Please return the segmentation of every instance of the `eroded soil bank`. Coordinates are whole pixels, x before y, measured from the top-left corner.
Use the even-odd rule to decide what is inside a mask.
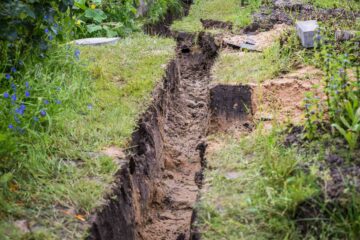
[[[169,64],[164,78],[163,85],[154,92],[154,101],[139,122],[138,129],[133,135],[132,144],[134,148],[128,155],[128,161],[117,174],[117,181],[113,190],[113,195],[109,197],[105,206],[97,213],[91,229],[91,233],[88,239],[101,239],[105,240],[118,239],[148,239],[189,239],[193,206],[196,201],[198,189],[201,184],[201,159],[199,155],[203,155],[203,140],[207,131],[209,120],[209,95],[210,69],[217,55],[218,48],[210,35],[200,33],[195,44],[195,37],[187,34],[178,34],[177,39],[178,43],[176,59]]]

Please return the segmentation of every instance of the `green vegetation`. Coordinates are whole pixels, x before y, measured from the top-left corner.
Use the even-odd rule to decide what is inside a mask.
[[[229,0],[225,1],[219,0],[195,0],[190,11],[189,15],[180,21],[176,21],[172,26],[172,30],[177,31],[193,32],[197,32],[203,30],[203,27],[199,19],[209,19],[222,21],[226,22],[229,21],[233,23],[236,30],[247,25],[251,23],[251,13],[258,9],[262,2],[259,0],[250,1],[249,5],[246,5],[246,7],[241,7],[241,0]]]
[[[28,67],[22,71],[22,78],[28,81],[31,95],[43,97],[34,97],[31,104],[27,102],[25,115],[30,108],[39,109],[46,111],[45,117],[40,114],[36,123],[37,132],[26,128],[23,133],[17,133],[17,129],[9,129],[0,137],[1,150],[0,227],[0,236],[9,236],[8,239],[20,239],[17,235],[11,236],[9,228],[13,220],[24,219],[37,225],[34,232],[23,237],[27,239],[53,239],[61,239],[66,236],[71,239],[80,239],[86,226],[82,221],[99,205],[118,167],[112,159],[102,154],[101,150],[108,146],[126,147],[126,143],[134,129],[136,120],[150,101],[150,94],[156,84],[164,73],[164,66],[173,55],[174,41],[166,39],[153,38],[139,33],[123,40],[115,46],[91,47],[81,48],[74,57],[74,49],[65,46],[49,53],[52,57],[35,66],[30,62],[24,63]],[[6,99],[0,101],[11,101]]]
[[[234,84],[259,83],[277,76],[282,72],[290,70],[292,61],[289,58],[280,56],[280,48],[279,43],[275,43],[273,46],[266,49],[261,53],[252,53],[230,52],[228,51],[222,52],[217,60],[213,69],[213,81],[217,83]]]
[[[198,209],[199,215],[198,225],[203,233],[203,239],[227,239],[232,240],[247,239],[356,239],[359,234],[359,214],[360,204],[358,200],[359,194],[353,187],[352,182],[356,179],[343,175],[345,187],[343,191],[339,185],[334,185],[335,172],[324,161],[326,153],[336,151],[336,147],[333,143],[326,147],[323,142],[311,143],[300,150],[296,147],[285,147],[283,143],[284,138],[277,128],[270,132],[262,130],[262,126],[258,126],[257,130],[247,136],[243,136],[240,141],[228,135],[216,135],[209,137],[221,143],[208,157],[209,167],[206,173],[206,183]],[[334,199],[329,189],[335,189],[341,193],[340,197]],[[331,141],[331,137],[327,135],[323,137]]]
[[[308,2],[320,8],[342,8],[348,10],[360,10],[359,1],[355,0],[312,0]]]

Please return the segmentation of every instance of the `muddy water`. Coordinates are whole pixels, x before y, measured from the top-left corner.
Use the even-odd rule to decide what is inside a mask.
[[[89,239],[111,240],[116,239],[172,240],[189,239],[192,213],[202,179],[201,167],[201,157],[204,153],[204,145],[203,141],[209,125],[209,94],[210,70],[217,55],[218,47],[214,44],[214,40],[210,35],[200,34],[195,44],[195,37],[187,34],[178,34],[177,39],[178,43],[176,59],[169,64],[162,84],[154,93],[154,101],[138,123],[138,130],[133,134],[132,151],[128,153],[128,161],[117,174],[117,178],[112,195],[108,197],[107,203],[98,212],[93,222]]]

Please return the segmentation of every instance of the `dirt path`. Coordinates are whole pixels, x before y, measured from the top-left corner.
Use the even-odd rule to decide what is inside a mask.
[[[209,119],[209,96],[210,70],[215,58],[216,49],[212,39],[205,39],[208,37],[203,34],[203,40],[200,40],[204,45],[200,47],[192,43],[192,39],[184,39],[180,37],[178,49],[177,58],[175,62],[179,77],[177,84],[171,94],[165,118],[164,133],[164,152],[165,172],[162,183],[165,194],[164,201],[160,206],[153,206],[151,217],[151,223],[146,226],[142,235],[143,239],[170,239],[189,239],[190,235],[191,219],[193,208],[197,198],[199,188],[201,185],[201,161],[198,149],[206,135]]]

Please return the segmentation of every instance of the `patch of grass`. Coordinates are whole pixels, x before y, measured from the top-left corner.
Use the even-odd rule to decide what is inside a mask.
[[[172,26],[172,30],[178,31],[193,32],[198,32],[203,30],[202,23],[201,25],[200,19],[209,19],[223,21],[227,22],[228,21],[232,22],[236,30],[247,25],[251,23],[251,13],[257,9],[260,6],[261,2],[260,0],[249,1],[250,3],[244,7],[241,7],[241,0],[229,0],[225,1],[221,0],[195,0],[195,1],[191,8],[189,15],[183,19],[175,22]]]
[[[122,40],[115,46],[87,47],[81,48],[80,61],[65,62],[65,59],[70,59],[74,50],[59,49],[53,52],[51,57],[35,68],[28,68],[23,75],[36,76],[37,88],[50,89],[61,86],[58,97],[62,100],[56,111],[49,111],[48,116],[51,127],[45,132],[34,133],[31,138],[27,135],[17,137],[14,141],[20,143],[18,151],[6,163],[1,159],[0,196],[0,235],[7,239],[82,239],[88,226],[86,220],[96,207],[100,206],[118,167],[112,159],[99,153],[102,149],[108,146],[126,147],[130,136],[136,126],[135,122],[151,102],[151,92],[164,73],[166,64],[174,54],[174,42],[169,39],[164,39],[138,34]],[[27,220],[33,233],[23,234],[9,231],[9,226],[16,230],[13,224],[17,220]],[[49,110],[56,103],[50,103]]]
[[[283,72],[289,71],[291,68],[291,62],[288,57],[280,55],[280,46],[278,42],[271,47],[266,49],[261,53],[256,53],[250,52],[246,53],[242,52],[229,52],[225,51],[221,53],[213,69],[213,79],[216,83],[233,84],[260,83],[267,79],[270,79],[278,75]]]
[[[321,8],[341,8],[349,10],[359,10],[360,8],[360,2],[356,0],[313,0],[308,2],[311,3],[315,6]]]
[[[305,200],[317,195],[320,190],[316,184],[316,177],[312,175],[307,175],[296,170],[299,164],[314,160],[316,156],[304,156],[291,149],[286,149],[279,144],[278,135],[274,132],[268,133],[258,130],[239,141],[229,136],[216,136],[217,141],[223,141],[223,146],[209,156],[209,169],[206,173],[206,179],[207,191],[203,192],[199,207],[199,223],[204,239],[227,239],[231,240],[246,239],[300,239],[294,218],[296,207]]]

